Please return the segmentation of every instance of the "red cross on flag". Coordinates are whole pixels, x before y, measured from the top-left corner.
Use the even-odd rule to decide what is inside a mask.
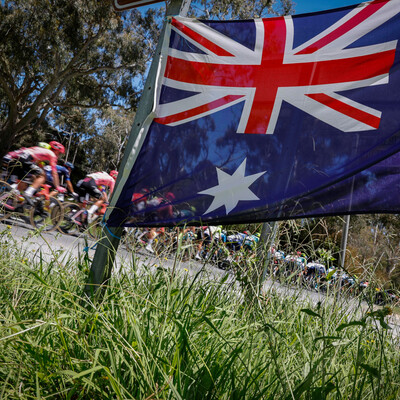
[[[158,106],[156,122],[171,126],[176,126],[210,114],[244,101],[242,116],[237,129],[237,133],[274,134],[283,100],[344,132],[375,129],[379,127],[381,115],[379,111],[350,100],[338,92],[388,83],[388,73],[394,62],[397,41],[393,41],[354,48],[348,48],[354,42],[391,19],[398,3],[379,0],[375,0],[349,12],[338,21],[299,46],[293,46],[293,19],[289,17],[255,20],[256,38],[254,48],[250,49],[243,45],[197,20],[173,18],[171,23],[174,34],[178,34],[193,46],[201,49],[201,54],[170,48],[165,73],[164,85],[178,89],[197,93],[190,98]]]
[[[157,0],[112,0],[113,5],[116,11],[124,11],[129,9],[138,7],[151,4],[162,2],[163,1]]]

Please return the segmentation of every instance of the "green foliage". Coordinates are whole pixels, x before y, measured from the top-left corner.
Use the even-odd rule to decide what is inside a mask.
[[[326,218],[312,218],[297,220],[293,220],[283,221],[279,223],[279,233],[276,242],[276,246],[287,253],[293,249],[305,254],[315,261],[321,258],[321,261],[329,261],[329,265],[334,259],[338,260],[339,256],[342,222],[341,217],[330,217]]]
[[[120,14],[114,11],[110,2],[90,0],[65,1],[45,0],[1,1],[0,10],[0,66],[0,145],[1,153],[6,152],[10,145],[30,132],[35,132],[43,128],[45,122],[50,125],[55,123],[54,119],[71,109],[77,108],[83,110],[104,108],[111,105],[129,109],[136,106],[141,77],[144,73],[159,32],[155,19],[156,13],[150,9],[144,17],[138,10]],[[50,112],[55,113],[50,119]]]
[[[393,287],[400,288],[400,249],[398,245],[400,241],[400,215],[378,214],[374,215],[351,215],[345,263],[345,267],[348,272],[357,276],[362,280],[372,275],[378,279],[378,286]],[[292,220],[279,222],[279,231],[275,243],[275,247],[289,253],[294,250],[305,254],[308,260],[319,261],[328,266],[338,266],[339,262],[344,219],[340,217],[328,217],[324,218],[313,218],[298,220]]]
[[[399,353],[386,321],[388,309],[363,311],[348,308],[348,301],[310,304],[292,294],[278,293],[271,288],[255,302],[246,302],[229,275],[223,275],[219,280],[204,273],[170,275],[171,271],[151,268],[137,270],[135,265],[118,274],[109,282],[103,301],[97,305],[80,296],[89,260],[86,255],[78,262],[56,253],[48,264],[39,258],[33,263],[12,239],[6,226],[1,234],[0,249],[0,397],[12,399],[49,397],[64,399],[112,398],[209,399],[273,398],[320,399],[398,398],[400,394],[399,381]]]
[[[280,15],[288,15],[294,13],[294,3],[290,0],[282,0],[278,1],[264,0],[247,1],[239,0],[192,0],[192,10],[203,16],[208,18],[212,17],[216,17],[220,19],[241,19],[258,18],[270,16],[271,14]]]
[[[359,273],[369,274],[374,273],[379,279],[381,284],[400,286],[400,273],[399,269],[400,257],[400,250],[399,246],[400,238],[400,215],[378,214],[377,215],[355,216],[351,217],[350,233],[349,237],[348,246],[351,261],[348,266]]]

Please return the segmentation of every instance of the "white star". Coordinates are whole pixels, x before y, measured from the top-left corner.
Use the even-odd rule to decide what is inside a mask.
[[[200,192],[197,194],[202,194],[214,196],[214,199],[208,209],[204,214],[210,213],[222,206],[225,206],[226,214],[228,214],[235,208],[239,201],[252,200],[260,200],[249,188],[252,183],[264,174],[267,171],[251,175],[245,177],[246,158],[234,173],[230,175],[218,168],[216,168],[217,171],[218,185],[206,190]]]

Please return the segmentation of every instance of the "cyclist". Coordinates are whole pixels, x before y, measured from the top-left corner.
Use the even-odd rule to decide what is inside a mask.
[[[178,230],[177,242],[176,245],[180,244],[182,252],[182,258],[185,259],[190,259],[192,251],[194,250],[193,244],[196,238],[196,229],[194,226],[190,226],[188,227],[187,227],[182,230]]]
[[[151,253],[154,253],[154,251],[152,247],[152,245],[156,237],[160,236],[165,234],[165,228],[163,227],[152,227],[145,233],[146,235],[147,244],[145,247],[145,249]]]
[[[248,236],[247,233],[243,233],[239,232],[235,234],[228,235],[226,239],[227,246],[232,252],[236,252],[240,250],[242,248],[244,240]]]
[[[153,206],[157,208],[153,214],[151,219],[158,220],[162,220],[169,219],[173,217],[173,208],[171,202],[175,199],[175,195],[171,192],[167,192],[164,196],[156,197],[151,198],[153,199],[148,200],[147,205]],[[160,236],[165,234],[165,227],[157,228],[151,228],[147,235],[147,243],[146,250],[151,253],[155,253],[154,252],[152,245],[156,237]]]
[[[56,167],[59,178],[64,177],[66,185],[68,190],[74,197],[78,197],[78,196],[74,189],[71,181],[70,176],[71,173],[74,168],[74,166],[72,163],[68,162],[61,161]],[[51,166],[45,166],[44,168],[46,176],[46,183],[50,185],[53,188],[55,188],[52,172]]]
[[[158,212],[158,218],[162,220],[170,219],[174,217],[173,206],[172,208],[172,203],[175,199],[175,195],[171,192],[167,192],[162,198],[159,205]]]
[[[60,142],[52,141],[47,145],[51,148],[48,148],[37,146],[26,148],[22,148],[18,150],[10,152],[3,158],[3,162],[11,173],[17,176],[22,177],[26,176],[29,174],[33,175],[33,183],[24,191],[24,195],[28,202],[31,202],[30,198],[34,195],[39,188],[45,181],[44,165],[50,165],[53,178],[54,185],[57,191],[61,193],[65,193],[65,189],[60,186],[59,179],[56,168],[59,155],[65,153],[65,148]],[[15,189],[22,190],[22,186],[14,182],[11,186]]]
[[[104,202],[108,202],[108,197],[106,189],[107,187],[110,195],[114,188],[116,179],[119,171],[113,170],[109,173],[105,172],[98,172],[87,175],[86,177],[78,182],[76,186],[81,203],[89,196],[97,199],[97,201],[92,205],[90,209],[85,211],[82,215],[81,222],[74,220],[75,223],[85,225],[89,222],[90,223],[93,218],[94,213],[102,206]]]
[[[131,209],[133,213],[141,212],[145,209],[147,204],[149,191],[149,190],[145,188],[141,190],[141,191],[133,193],[131,200],[132,204],[131,205]]]
[[[197,234],[197,239],[198,243],[197,248],[197,252],[195,256],[196,261],[202,259],[202,254],[205,254],[204,258],[207,258],[208,256],[209,249],[214,239],[214,235],[220,236],[222,230],[222,226],[204,226],[200,228]]]
[[[260,237],[260,233],[255,233],[254,235],[246,231],[244,233],[248,235],[244,238],[243,247],[244,249],[248,251],[252,251],[255,250],[256,246],[259,241]]]

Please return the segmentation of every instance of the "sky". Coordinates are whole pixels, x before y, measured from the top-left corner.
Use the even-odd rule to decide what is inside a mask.
[[[360,3],[363,1],[351,0],[294,0],[295,4],[295,10],[296,14],[306,13],[319,11],[342,7]],[[147,6],[138,7],[144,13],[148,8],[153,7],[159,7],[164,6],[164,2]]]
[[[296,14],[313,12],[325,10],[342,7],[360,3],[363,1],[349,0],[296,0],[295,3],[295,8]]]

